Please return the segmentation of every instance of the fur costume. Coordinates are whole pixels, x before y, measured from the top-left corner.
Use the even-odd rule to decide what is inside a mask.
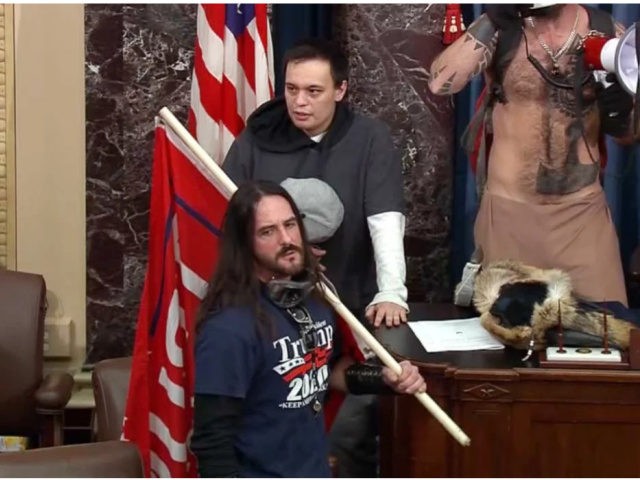
[[[480,271],[475,280],[473,303],[479,313],[482,326],[505,344],[516,348],[527,349],[531,340],[534,342],[533,349],[540,350],[546,347],[546,331],[558,325],[560,312],[563,329],[574,330],[603,338],[604,334],[603,313],[578,300],[572,293],[571,281],[569,275],[558,269],[541,269],[508,260],[490,263]],[[607,328],[609,341],[622,349],[627,349],[629,345],[630,330],[637,327],[629,322],[607,314]]]

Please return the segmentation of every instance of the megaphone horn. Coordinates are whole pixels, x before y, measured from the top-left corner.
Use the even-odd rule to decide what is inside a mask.
[[[635,96],[638,80],[638,63],[635,44],[636,30],[635,24],[628,28],[620,38],[611,38],[597,34],[593,35],[588,35],[583,41],[584,59],[585,67],[594,70],[606,70],[604,71],[615,73],[624,89],[631,94]]]

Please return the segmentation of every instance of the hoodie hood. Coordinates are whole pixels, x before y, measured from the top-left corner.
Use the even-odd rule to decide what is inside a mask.
[[[323,149],[328,148],[337,143],[347,132],[353,120],[353,114],[344,101],[336,103],[336,109],[333,120],[327,133],[319,144],[315,142],[304,132],[293,124],[288,114],[284,97],[279,97],[263,104],[250,116],[247,122],[247,128],[251,133],[260,148],[267,151],[282,153],[290,152],[316,145]]]

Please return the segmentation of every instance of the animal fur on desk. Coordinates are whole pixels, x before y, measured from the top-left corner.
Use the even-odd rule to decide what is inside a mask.
[[[603,312],[594,310],[588,311],[573,294],[569,275],[558,269],[541,269],[529,266],[513,261],[499,261],[482,268],[475,281],[473,303],[480,314],[481,325],[505,344],[518,348],[527,349],[533,334],[534,350],[543,349],[546,345],[545,334],[548,329],[558,325],[559,307],[561,312],[562,327],[601,337],[604,336]],[[607,329],[609,341],[620,348],[627,349],[629,345],[630,330],[635,327],[632,323],[616,318],[611,314],[607,314]]]

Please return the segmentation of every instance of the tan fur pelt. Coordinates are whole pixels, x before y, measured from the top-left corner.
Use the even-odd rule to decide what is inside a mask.
[[[561,315],[563,327],[602,337],[604,336],[604,328],[601,314],[597,312],[585,312],[577,310],[577,299],[573,296],[571,281],[568,274],[558,269],[541,269],[508,260],[491,263],[483,268],[476,278],[474,288],[473,304],[480,314],[480,319],[483,327],[507,345],[526,350],[533,336],[535,350],[546,348],[545,334],[548,329],[557,326]],[[547,284],[547,295],[543,302],[534,304],[530,325],[508,327],[500,325],[500,319],[490,313],[491,306],[498,298],[502,285],[515,282],[543,282]],[[635,325],[609,315],[607,324],[609,339],[624,348],[628,348],[630,331]]]

